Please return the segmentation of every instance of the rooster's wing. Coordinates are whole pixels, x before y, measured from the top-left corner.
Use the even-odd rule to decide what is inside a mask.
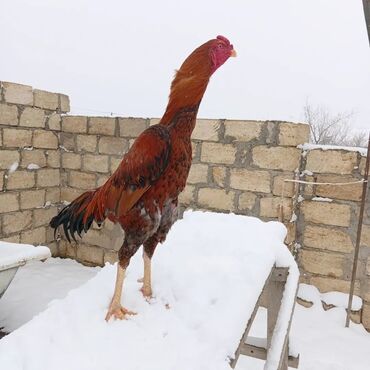
[[[170,141],[170,137],[167,127],[160,125],[154,125],[145,130],[136,140],[133,145],[123,158],[120,164],[116,170],[103,186],[97,190],[85,213],[86,218],[93,214],[95,220],[104,219],[107,214],[112,213],[118,218],[127,213],[137,202],[142,196],[160,177],[166,168],[168,163],[171,149]]]

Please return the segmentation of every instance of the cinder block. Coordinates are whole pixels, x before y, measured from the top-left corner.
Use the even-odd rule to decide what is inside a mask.
[[[69,175],[69,185],[75,188],[86,189],[86,190],[95,188],[96,184],[96,178],[95,174],[80,172],[75,171],[71,171]]]
[[[21,233],[21,243],[36,245],[45,245],[46,243],[46,228],[44,227],[40,227],[38,228],[32,228],[31,230],[25,231]]]
[[[18,151],[14,150],[2,150],[4,149],[0,150],[0,169],[8,170],[14,163],[19,163],[20,161],[20,156]]]
[[[23,150],[21,153],[21,165],[23,168],[27,168],[30,164],[34,164],[40,167],[45,167],[46,165],[46,156],[44,151],[42,150]]]
[[[37,171],[37,186],[40,187],[48,187],[59,186],[60,184],[60,171],[57,169],[41,169]]]
[[[63,94],[59,94],[59,99],[60,105],[59,103],[59,108],[62,113],[66,113],[70,111],[70,101],[69,96]]]
[[[42,90],[35,89],[33,92],[34,98],[34,105],[41,108],[51,110],[57,110],[59,107],[59,99],[58,94]]]
[[[204,119],[197,119],[195,127],[191,137],[192,137],[193,140],[214,141],[212,142],[218,141],[218,129],[220,124],[220,120]]]
[[[321,173],[347,174],[351,174],[355,167],[357,163],[357,152],[350,152],[342,150],[330,150],[324,151],[320,149],[316,149],[308,152],[307,156],[306,169],[312,172]]]
[[[24,147],[31,146],[32,142],[32,131],[28,130],[11,128],[4,128],[3,131],[3,146],[6,148],[20,148]]]
[[[9,175],[7,185],[7,190],[22,189],[27,189],[31,188],[35,186],[35,176],[34,172],[28,171],[19,171],[19,170]]]
[[[25,105],[33,105],[33,94],[31,86],[24,85],[8,82],[2,82],[3,89],[5,101],[8,103],[18,104]]]
[[[115,132],[116,124],[116,120],[115,118],[105,117],[91,117],[89,120],[89,131],[88,129],[89,134],[96,134],[103,135],[114,136]]]
[[[229,144],[203,142],[201,149],[201,161],[206,162],[224,164],[233,164],[235,161],[236,149],[233,145]]]
[[[128,143],[126,139],[111,137],[101,137],[99,141],[99,153],[105,154],[122,155],[128,150]]]
[[[234,207],[234,201],[235,193],[232,191],[227,192],[223,189],[201,188],[198,193],[198,203],[203,207],[209,208],[226,211],[233,211]]]
[[[40,189],[42,190],[38,190],[22,191],[20,194],[20,207],[22,210],[27,209],[31,209],[39,207],[42,207],[45,203],[45,189]]]
[[[23,111],[20,116],[20,126],[27,127],[45,128],[45,122],[46,121],[45,114],[43,110],[38,108],[26,107]]]
[[[266,193],[270,193],[271,191],[270,180],[271,182],[271,174],[267,171],[252,170],[240,169],[231,169],[230,178],[230,186],[235,189],[257,192]]]
[[[25,211],[21,212],[17,212],[3,215],[3,231],[5,234],[9,234],[21,231],[21,230],[25,230],[31,227],[32,223],[32,212],[30,211]]]
[[[51,131],[39,130],[35,130],[33,134],[33,146],[37,148],[53,149],[57,149],[58,147],[58,139],[56,135],[52,132]]]
[[[141,118],[119,118],[118,121],[119,122],[120,134],[121,137],[136,137],[140,134],[149,126],[149,122],[145,119]]]
[[[77,135],[76,139],[77,143],[77,150],[79,151],[94,152],[96,151],[97,143],[97,136],[95,135]]]
[[[63,116],[62,119],[62,131],[72,133],[86,133],[87,131],[87,117],[83,116]]]
[[[308,250],[304,249],[300,251],[299,257],[300,265],[305,271],[316,274],[324,275],[329,277],[340,278],[343,276],[344,255],[336,253],[330,253]]]
[[[292,171],[300,167],[299,166],[301,155],[300,150],[296,148],[286,147],[270,147],[261,145],[253,148],[252,151],[253,164],[261,168]]]
[[[240,141],[247,142],[259,138],[264,122],[262,121],[253,121],[231,120],[225,120],[225,137],[229,136],[235,140]]]
[[[63,154],[62,152],[62,168],[69,169],[80,169],[81,167],[81,156],[78,154],[68,152],[64,152]]]
[[[18,126],[18,109],[15,105],[0,104],[0,125]]]
[[[298,124],[285,122],[281,122],[279,125],[279,145],[286,146],[295,146],[309,142],[310,129],[308,124]]]
[[[208,171],[208,165],[204,164],[193,164],[190,169],[189,175],[187,181],[187,182],[191,184],[200,183],[207,183]]]
[[[301,209],[305,218],[305,222],[310,222],[320,224],[348,227],[350,223],[351,209],[349,205],[345,204],[341,204],[325,202],[309,201],[304,201],[302,204]]]
[[[109,165],[108,161],[109,157],[105,155],[97,155],[85,154],[83,157],[83,169],[86,171],[98,172],[103,173],[107,173],[109,169]]]
[[[0,213],[5,213],[19,210],[19,204],[18,193],[8,192],[6,193],[1,193],[0,196]]]

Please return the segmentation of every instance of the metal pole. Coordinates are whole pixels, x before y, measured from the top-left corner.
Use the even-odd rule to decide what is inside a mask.
[[[354,256],[352,273],[350,291],[348,303],[347,313],[346,320],[346,327],[349,327],[350,317],[351,312],[352,308],[352,303],[355,283],[359,251],[360,243],[362,228],[364,209],[365,207],[366,195],[368,184],[369,167],[370,159],[370,132],[369,134],[369,138],[368,142],[367,155],[365,169],[362,193],[361,204],[358,225],[356,243]]]
[[[365,19],[368,36],[369,42],[370,44],[370,0],[363,0],[363,7]]]

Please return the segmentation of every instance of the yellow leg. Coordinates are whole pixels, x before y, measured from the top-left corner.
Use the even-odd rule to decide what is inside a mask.
[[[117,272],[115,288],[113,296],[105,318],[107,322],[112,316],[116,319],[121,319],[119,320],[125,319],[125,315],[132,315],[137,314],[133,312],[128,310],[121,305],[121,300],[122,288],[125,276],[125,269],[122,268],[118,262],[117,265]]]
[[[150,297],[152,296],[151,279],[151,260],[145,252],[143,253],[144,269],[144,276],[142,280],[143,284],[141,290],[145,298],[146,297]]]

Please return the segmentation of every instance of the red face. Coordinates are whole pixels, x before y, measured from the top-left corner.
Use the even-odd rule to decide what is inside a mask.
[[[213,64],[212,69],[212,73],[216,71],[222,64],[224,64],[229,57],[235,57],[236,53],[234,49],[233,50],[233,46],[228,39],[222,36],[217,36],[210,50],[210,54],[212,61]]]

